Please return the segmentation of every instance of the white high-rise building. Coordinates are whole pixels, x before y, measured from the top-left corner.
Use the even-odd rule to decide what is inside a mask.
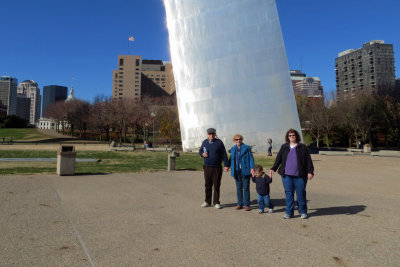
[[[28,98],[30,99],[29,118],[29,122],[31,125],[35,125],[39,120],[40,116],[41,105],[41,101],[40,88],[39,90],[38,85],[35,81],[31,80],[26,80],[22,82],[21,82],[19,86],[18,85],[17,93],[20,95],[24,95]]]
[[[206,129],[210,127],[216,128],[218,137],[229,147],[233,145],[232,136],[237,133],[243,134],[247,145],[256,145],[256,150],[265,152],[268,138],[273,138],[273,149],[277,150],[284,141],[284,135],[289,128],[294,128],[301,132],[295,99],[292,87],[287,59],[276,6],[275,0],[238,0],[232,1],[198,0],[164,0],[169,34],[170,49],[175,80],[183,149],[187,151],[196,149],[206,137]]]

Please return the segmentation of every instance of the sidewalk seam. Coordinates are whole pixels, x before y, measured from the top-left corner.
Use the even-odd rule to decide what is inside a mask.
[[[63,202],[56,189],[55,189],[53,185],[52,186],[52,187],[56,195],[56,196],[60,202],[60,204],[62,208],[64,214],[68,219],[80,243],[82,248],[88,259],[92,267],[95,267],[95,265],[91,257],[87,248],[83,241],[83,240],[71,218],[68,214],[63,204]]]

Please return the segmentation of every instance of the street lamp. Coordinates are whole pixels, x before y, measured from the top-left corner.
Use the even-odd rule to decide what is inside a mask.
[[[147,122],[143,125],[145,125],[144,132],[144,139],[146,140],[143,140],[147,142],[148,130],[147,129],[148,123]]]
[[[155,120],[156,114],[155,112],[151,112],[151,116],[153,120],[153,146],[155,146]]]

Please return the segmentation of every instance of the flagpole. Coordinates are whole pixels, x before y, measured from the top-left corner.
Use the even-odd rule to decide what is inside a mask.
[[[130,53],[130,42],[132,42],[136,39],[132,36],[129,36],[128,39],[128,56]]]

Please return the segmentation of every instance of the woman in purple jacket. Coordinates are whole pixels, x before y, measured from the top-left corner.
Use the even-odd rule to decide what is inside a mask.
[[[285,214],[283,218],[286,219],[293,217],[294,213],[294,194],[296,191],[299,212],[302,219],[308,218],[307,211],[306,188],[307,181],[312,179],[314,175],[314,166],[310,154],[306,145],[299,143],[301,140],[299,133],[293,129],[289,129],[285,136],[286,143],[282,145],[273,166],[270,171],[270,178],[278,169],[278,172],[282,177],[283,186],[286,194],[286,205]]]

